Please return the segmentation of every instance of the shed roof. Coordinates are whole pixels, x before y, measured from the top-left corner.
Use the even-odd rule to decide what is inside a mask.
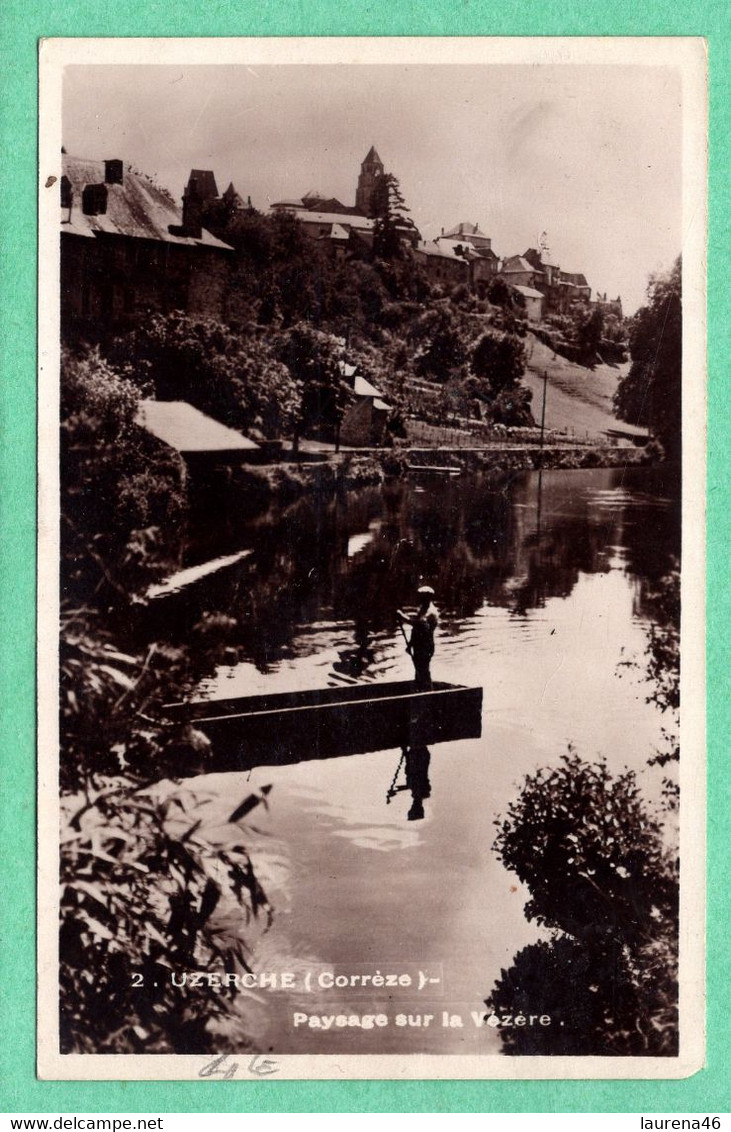
[[[231,250],[230,246],[203,229],[200,238],[172,234],[168,228],[182,225],[182,213],[166,190],[156,185],[145,175],[131,170],[128,164],[123,165],[123,184],[106,184],[107,195],[106,212],[98,215],[86,215],[82,208],[82,193],[85,185],[104,183],[105,177],[105,163],[63,155],[63,171],[72,186],[73,196],[70,221],[62,223],[62,232],[92,238],[101,233],[162,241],[173,244],[208,247]]]
[[[148,399],[141,401],[136,421],[163,442],[182,453],[194,453],[244,451],[256,450],[259,446],[253,441],[205,414],[184,401],[159,401]]]

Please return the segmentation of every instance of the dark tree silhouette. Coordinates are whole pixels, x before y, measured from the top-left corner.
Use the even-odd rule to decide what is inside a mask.
[[[604,762],[586,764],[571,749],[558,767],[527,776],[520,796],[497,823],[498,833],[494,847],[504,864],[526,884],[532,895],[525,908],[526,916],[556,933],[554,939],[524,948],[500,977],[486,1002],[495,1013],[535,1012],[537,1001],[558,1023],[539,1034],[502,1033],[507,1053],[675,1054],[677,1047],[677,961],[678,893],[677,866],[664,845],[661,826],[644,804],[633,771],[612,777]]]
[[[669,459],[679,459],[681,451],[682,352],[682,260],[679,256],[668,275],[651,277],[647,290],[648,302],[635,315],[630,328],[629,341],[632,364],[628,374],[619,384],[614,401],[615,410],[620,418],[634,424],[647,426],[653,437],[660,441]]]
[[[373,248],[374,258],[388,260],[402,258],[404,253],[404,241],[413,241],[416,235],[416,227],[410,216],[397,178],[392,173],[386,173],[380,177],[376,183],[372,197],[372,210],[375,217]]]
[[[472,358],[472,369],[476,376],[488,382],[492,391],[496,394],[505,389],[512,389],[524,374],[525,351],[522,342],[514,335],[491,331],[481,337],[474,350]]]

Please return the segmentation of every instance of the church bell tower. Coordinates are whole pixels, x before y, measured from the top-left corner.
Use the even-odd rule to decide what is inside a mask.
[[[366,216],[371,216],[372,195],[377,181],[384,173],[384,165],[373,145],[362,163],[356,191],[355,207],[358,212]]]

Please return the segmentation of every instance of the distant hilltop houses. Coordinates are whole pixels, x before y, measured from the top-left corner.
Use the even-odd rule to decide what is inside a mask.
[[[231,182],[221,194],[212,170],[192,169],[182,195],[182,209],[167,190],[119,158],[93,162],[64,153],[61,183],[61,294],[63,327],[72,338],[102,326],[111,329],[131,323],[141,312],[178,310],[225,321],[234,249],[204,227],[204,220],[220,231],[220,223],[254,211],[250,196],[245,199]],[[595,297],[583,273],[564,271],[552,258],[543,240],[540,247],[500,258],[492,248],[492,240],[477,223],[461,222],[427,242],[409,220],[397,227],[401,242],[410,246],[415,260],[430,280],[446,285],[463,285],[483,294],[494,280],[501,278],[518,298],[530,322],[539,322],[549,313],[565,313],[576,307],[595,306],[622,317],[621,298]],[[302,196],[272,202],[271,215],[287,214],[299,223],[306,235],[324,245],[336,259],[364,257],[371,253],[384,178],[392,179],[373,145],[360,165],[353,205],[311,189]]]
[[[371,146],[361,165],[355,191],[354,205],[347,205],[333,197],[327,197],[317,190],[310,190],[303,197],[279,200],[272,203],[271,209],[274,214],[287,213],[300,223],[308,236],[327,242],[336,258],[344,258],[349,252],[356,255],[372,248],[377,214],[378,191],[383,178],[387,176],[384,165],[374,146]],[[403,226],[401,237],[412,246],[418,243],[420,235],[416,228]]]
[[[547,313],[563,314],[577,306],[599,306],[606,312],[622,317],[621,296],[609,301],[605,293],[592,299],[592,290],[584,274],[563,271],[551,256],[547,248],[529,248],[522,254],[499,258],[492,249],[492,240],[475,224],[463,222],[431,241],[421,241],[416,248],[416,256],[431,279],[455,285],[464,284],[479,292],[493,279],[500,278],[519,296],[529,321],[540,322]]]

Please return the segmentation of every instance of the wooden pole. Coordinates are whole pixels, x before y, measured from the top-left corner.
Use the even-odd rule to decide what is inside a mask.
[[[540,434],[539,468],[542,469],[545,423],[546,398],[547,392],[547,372],[544,368],[543,383],[543,397],[541,421]]]

